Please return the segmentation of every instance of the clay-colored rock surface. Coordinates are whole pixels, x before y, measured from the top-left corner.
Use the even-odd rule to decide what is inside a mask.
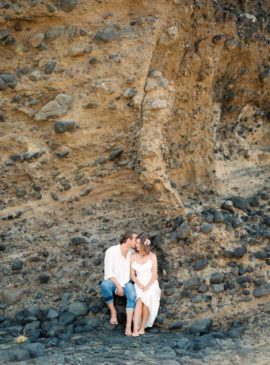
[[[158,325],[166,327],[177,321],[211,317],[216,321],[245,312],[268,300],[269,265],[270,111],[269,107],[270,83],[269,45],[270,41],[269,1],[196,1],[102,0],[40,1],[8,1],[9,6],[0,5],[0,229],[1,285],[19,288],[28,293],[21,306],[33,304],[44,306],[60,302],[65,293],[72,293],[73,301],[81,294],[88,295],[94,301],[100,300],[100,285],[103,275],[104,249],[118,242],[120,234],[127,230],[150,231],[154,251],[158,254],[162,301]],[[18,307],[3,301],[0,307],[4,314],[14,313]],[[89,315],[103,317],[101,299]],[[23,267],[14,271],[11,266],[17,258],[23,261]],[[222,275],[219,283],[210,282],[215,271]],[[72,127],[61,128],[58,121],[72,122]],[[188,288],[184,285],[191,278],[197,285]]]

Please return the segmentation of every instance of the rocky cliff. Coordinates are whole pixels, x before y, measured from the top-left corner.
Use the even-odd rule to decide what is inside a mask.
[[[52,306],[63,312],[69,311],[106,321],[107,317],[99,286],[103,276],[103,256],[106,249],[117,242],[123,230],[150,231],[154,250],[158,256],[162,300],[157,324],[162,327],[178,328],[198,318],[211,317],[216,323],[232,317],[237,318],[267,301],[270,293],[270,215],[270,123],[270,57],[270,5],[268,1],[178,0],[40,0],[18,1],[0,0],[0,118],[1,152],[0,157],[1,279],[0,308],[4,316],[12,315],[20,308],[35,305],[41,307]]]

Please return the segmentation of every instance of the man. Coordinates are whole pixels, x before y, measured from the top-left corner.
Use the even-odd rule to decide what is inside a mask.
[[[125,332],[126,336],[132,336],[131,328],[133,313],[136,302],[136,294],[134,286],[130,279],[130,257],[134,250],[133,250],[136,246],[136,242],[137,234],[133,232],[126,232],[120,239],[120,244],[113,246],[106,250],[104,266],[104,279],[101,285],[102,294],[110,311],[110,324],[118,324],[117,317],[117,313],[114,304],[114,294],[121,296],[126,296],[127,300],[126,311],[126,327]]]

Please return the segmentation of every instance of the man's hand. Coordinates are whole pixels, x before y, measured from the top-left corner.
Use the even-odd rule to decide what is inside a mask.
[[[125,295],[124,292],[123,288],[120,286],[116,288],[118,289],[117,290],[116,294],[119,296],[124,296]]]

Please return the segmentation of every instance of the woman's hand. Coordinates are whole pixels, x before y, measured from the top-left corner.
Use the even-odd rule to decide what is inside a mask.
[[[139,282],[138,281],[137,285],[139,288],[143,290],[144,289],[144,285],[143,285]]]
[[[144,291],[144,292],[148,290],[150,287],[149,285],[146,286],[141,289]]]

